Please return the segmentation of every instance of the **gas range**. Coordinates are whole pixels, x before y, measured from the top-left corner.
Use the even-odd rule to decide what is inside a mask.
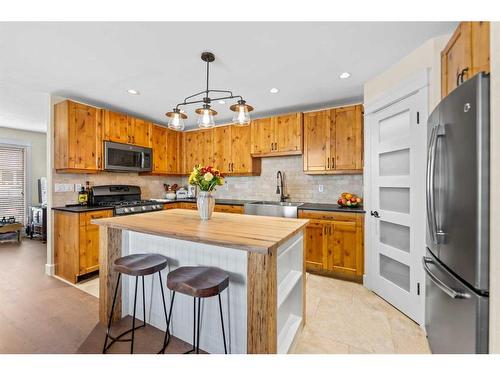
[[[164,205],[152,200],[141,200],[141,190],[139,186],[123,185],[103,185],[101,186],[94,186],[91,190],[89,204],[93,206],[104,207],[110,207],[114,209],[114,215],[116,216],[143,213],[148,212],[162,210]]]

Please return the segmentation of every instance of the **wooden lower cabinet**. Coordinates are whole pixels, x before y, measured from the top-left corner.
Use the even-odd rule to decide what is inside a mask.
[[[305,245],[306,269],[311,272],[316,272],[360,282],[362,282],[362,278],[364,270],[364,215],[359,213],[345,213],[299,210],[299,218],[311,219],[306,228],[305,241]]]
[[[99,269],[99,226],[91,224],[91,220],[108,217],[112,217],[112,210],[100,210],[77,213],[61,211],[54,211],[54,228],[55,274],[72,283],[76,283],[79,277]]]
[[[236,205],[232,205],[216,204],[214,208],[214,212],[236,213],[243,214],[243,206]],[[187,209],[197,210],[197,204],[189,202],[178,202],[174,203],[168,203],[164,204],[164,209],[172,209],[176,208]]]

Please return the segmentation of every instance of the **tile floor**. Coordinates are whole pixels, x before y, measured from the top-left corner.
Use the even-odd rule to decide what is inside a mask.
[[[297,339],[291,352],[297,354],[344,354],[353,353],[360,354],[364,353],[407,354],[429,354],[430,350],[424,332],[417,324],[379,297],[361,285],[354,283],[308,274],[307,279],[307,324]]]
[[[77,284],[75,286],[79,289],[97,298],[99,298],[99,278],[97,275],[96,277]]]

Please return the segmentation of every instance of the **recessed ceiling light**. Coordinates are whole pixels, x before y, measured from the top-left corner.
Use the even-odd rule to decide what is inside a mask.
[[[277,88],[271,88],[270,91],[270,93],[275,94],[279,92],[279,89]]]
[[[225,101],[223,100],[219,100],[218,103],[221,104],[225,104]]]
[[[140,92],[138,90],[132,89],[128,89],[127,92],[128,93],[132,95],[140,95]]]
[[[339,78],[344,79],[348,78],[350,77],[350,73],[348,72],[344,72],[340,74],[339,77]]]

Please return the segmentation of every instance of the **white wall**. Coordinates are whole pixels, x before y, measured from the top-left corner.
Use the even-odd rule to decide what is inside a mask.
[[[364,88],[364,97],[365,107],[382,95],[388,90],[396,86],[401,82],[407,79],[417,73],[425,69],[429,69],[429,114],[439,102],[441,97],[440,88],[440,53],[450,38],[451,34],[448,34],[431,39],[385,71],[376,77],[365,83]]]
[[[2,127],[0,127],[0,140],[10,140],[22,142],[31,146],[31,179],[30,183],[31,197],[31,204],[38,204],[38,197],[37,180],[41,177],[47,177],[46,142],[46,133],[28,131]]]
[[[491,70],[491,85],[490,89],[491,95],[490,101],[491,105],[491,122],[490,127],[491,135],[490,182],[490,221],[490,327],[490,353],[500,353],[500,231],[497,229],[500,228],[500,116],[500,22],[491,22],[490,56]]]

